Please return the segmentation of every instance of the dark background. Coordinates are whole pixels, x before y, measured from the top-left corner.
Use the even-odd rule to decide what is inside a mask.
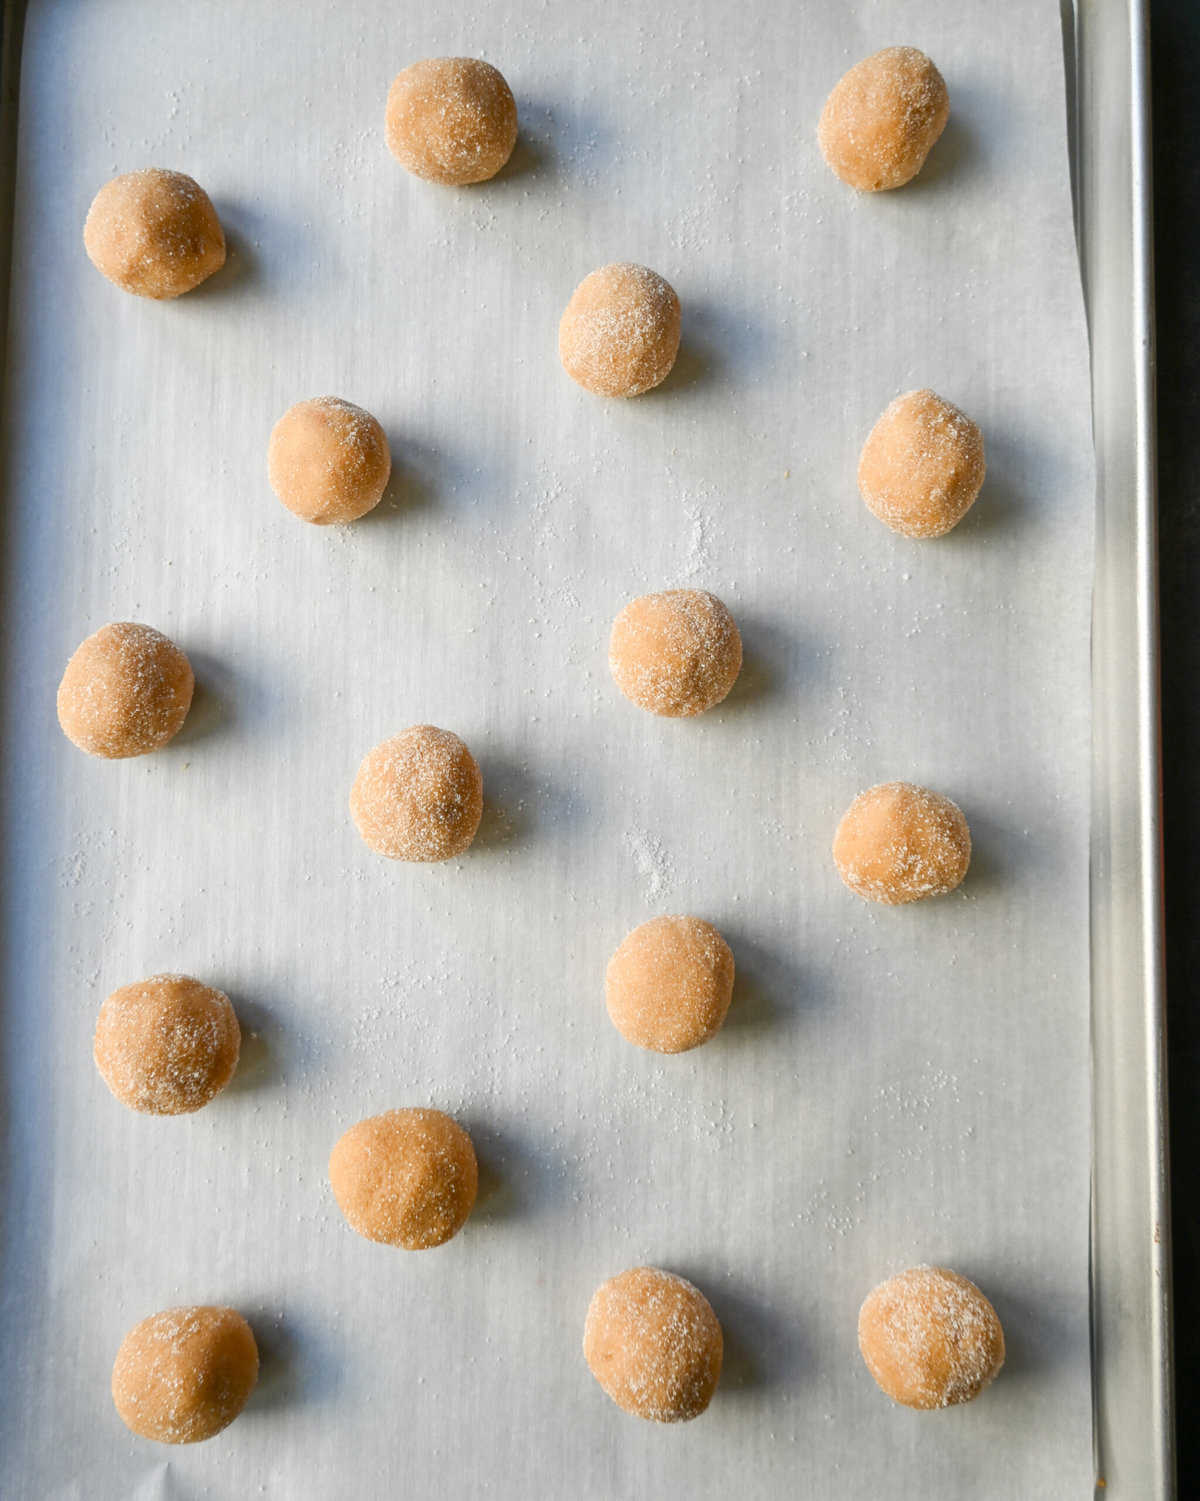
[[[1200,1143],[1200,1018],[1192,987],[1200,970],[1200,610],[1200,86],[1200,0],[1151,0],[1153,99],[1160,545],[1168,1015],[1179,1497],[1200,1497],[1200,1429],[1191,1412],[1200,1394],[1200,1178],[1189,1157]]]

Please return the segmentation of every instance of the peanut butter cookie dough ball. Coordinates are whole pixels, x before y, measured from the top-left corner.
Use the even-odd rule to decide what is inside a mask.
[[[626,1412],[645,1419],[667,1423],[695,1419],[706,1409],[718,1384],[723,1358],[723,1335],[718,1319],[703,1293],[679,1275],[649,1267],[636,1267],[606,1281],[594,1293],[586,1317],[583,1350],[590,1370],[606,1393]]]
[[[818,141],[828,165],[841,180],[862,192],[900,188],[918,174],[945,127],[949,113],[948,91],[939,70],[923,52],[908,46],[894,46],[883,49],[855,65],[839,81],[827,99],[818,126]]]
[[[677,589],[642,596],[627,604],[616,617],[610,634],[609,669],[619,689],[630,701],[651,712],[666,717],[693,717],[719,704],[732,689],[742,666],[742,645],[739,631],[726,605],[708,591]]]
[[[364,1238],[411,1251],[443,1245],[464,1226],[474,1205],[478,1186],[477,1159],[468,1133],[449,1116],[434,1108],[395,1109],[361,1121],[347,1131],[334,1146],[329,1163],[329,1178],[337,1203],[350,1226]]]
[[[558,343],[561,363],[572,379],[591,393],[608,397],[632,397],[646,392],[664,381],[675,363],[680,341],[681,307],[673,287],[654,271],[638,264],[616,262],[589,273],[573,293],[560,322]]]
[[[863,1359],[879,1387],[895,1402],[920,1410],[949,1407],[975,1399],[991,1382],[1004,1364],[1005,1344],[1001,1324],[992,1305],[978,1287],[959,1274],[941,1267],[917,1266],[892,1277],[874,1289],[862,1304],[858,1324],[858,1340]]]
[[[100,189],[92,203],[84,227],[84,247],[93,264],[113,283],[132,294],[154,299],[173,299],[197,286],[224,265],[226,254],[225,239],[218,216],[207,194],[191,177],[179,172],[150,168],[117,176]]]
[[[383,496],[391,473],[390,449],[381,425],[368,411],[338,397],[328,396],[295,403],[275,424],[268,445],[268,479],[275,494],[292,513],[304,520],[319,525],[353,522],[372,510]]]
[[[983,436],[978,426],[956,407],[926,388],[901,395],[891,402],[870,433],[861,453],[858,471],[859,491],[871,512],[896,532],[915,539],[937,537],[949,532],[972,506],[983,484],[986,472]]]
[[[838,825],[833,844],[833,856],[841,878],[850,890],[869,901],[890,905],[902,904],[952,892],[966,876],[971,856],[970,831],[962,811],[948,798],[910,783],[894,782],[875,786],[856,797]]]
[[[456,57],[427,59],[408,66],[395,77],[389,92],[386,111],[386,137],[390,151],[408,171],[419,177],[446,185],[467,185],[493,178],[506,164],[515,145],[518,129],[517,108],[510,88],[500,71],[483,60]]]
[[[67,665],[57,691],[57,712],[62,731],[79,749],[101,758],[118,759],[146,754],[165,746],[181,730],[191,703],[194,686],[193,671],[184,652],[162,633],[144,624],[121,622],[104,626],[78,646]]]
[[[145,1319],[128,1332],[119,1349],[112,1373],[111,1389],[116,1410],[128,1428],[138,1436],[167,1444],[193,1443],[213,1437],[229,1425],[243,1409],[258,1379],[259,1357],[253,1333],[243,1316],[231,1307],[191,1306],[168,1309]]]
[[[454,733],[428,725],[417,725],[403,731],[371,749],[359,767],[350,795],[350,810],[359,833],[369,847],[386,858],[417,862],[441,862],[462,853],[471,845],[483,814],[482,774],[470,751]]]
[[[93,1050],[96,1066],[113,1095],[132,1110],[155,1115],[173,1115],[197,1111],[214,1098],[231,1080],[239,1058],[241,1033],[232,1005],[225,994],[185,975],[163,974],[117,989],[105,1000],[98,1015]]]
[[[606,976],[606,1000],[609,1017],[621,1035],[637,1046],[661,1053],[679,1053],[702,1045],[720,1029],[730,1006],[734,980],[734,958],[726,941],[712,924],[692,916],[662,916],[640,925],[628,934],[610,959]]]

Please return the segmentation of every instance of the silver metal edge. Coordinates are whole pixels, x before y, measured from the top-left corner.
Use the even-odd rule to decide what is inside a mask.
[[[1171,1337],[1162,865],[1148,15],[1145,0],[1075,0],[1075,44],[1077,180],[1081,263],[1092,350],[1093,420],[1097,469],[1095,574],[1093,608],[1093,744],[1091,861],[1092,1125],[1091,1293],[1096,1494],[1110,1501],[1164,1501],[1176,1495]]]

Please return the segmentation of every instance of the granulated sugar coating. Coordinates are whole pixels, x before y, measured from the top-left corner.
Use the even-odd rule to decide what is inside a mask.
[[[858,1319],[858,1342],[864,1361],[880,1388],[897,1403],[923,1410],[953,1406],[975,1399],[991,1382],[1004,1364],[1005,1344],[1001,1324],[991,1303],[971,1281],[943,1267],[917,1266],[892,1277],[874,1289],[863,1302]]]
[[[615,262],[590,273],[574,291],[560,321],[558,345],[561,362],[572,379],[592,393],[608,397],[632,397],[648,391],[666,379],[674,364],[680,343],[681,307],[674,289],[658,273],[638,264]]]
[[[357,1123],[340,1138],[329,1157],[329,1178],[337,1203],[350,1226],[364,1238],[409,1250],[437,1247],[452,1238],[464,1225],[474,1205],[478,1186],[477,1161],[470,1137],[454,1119],[434,1108],[395,1109]]]
[[[482,818],[482,779],[479,767],[463,742],[454,733],[428,725],[413,726],[376,746],[361,762],[351,791],[350,810],[361,837],[374,851],[389,858],[417,862],[437,862],[457,856],[470,846]]]
[[[93,1048],[95,1064],[114,1096],[134,1111],[158,1115],[172,1115],[197,1111],[215,1097],[231,1079],[239,1058],[241,1039],[239,1024],[227,995],[185,975],[163,974],[117,989],[105,1000],[98,1015]]]
[[[187,656],[167,636],[146,625],[121,621],[103,627],[79,645],[67,665],[57,692],[57,714],[64,733],[78,748],[101,758],[118,759],[145,754],[163,747],[181,730],[192,700],[195,679]]]
[[[703,1293],[679,1275],[649,1267],[636,1267],[608,1280],[595,1291],[586,1316],[583,1349],[589,1368],[606,1393],[627,1413],[660,1423],[693,1420],[706,1409],[718,1384],[723,1358],[723,1335],[718,1319]]]
[[[365,410],[338,397],[328,396],[297,402],[275,424],[268,444],[268,476],[272,489],[285,506],[301,519],[320,525],[352,522],[372,510],[381,500],[391,473],[391,457],[386,437],[377,419]]]
[[[231,1307],[189,1306],[164,1310],[141,1321],[124,1337],[116,1358],[111,1379],[112,1399],[121,1418],[133,1434],[162,1443],[183,1444],[209,1439],[223,1430],[240,1414],[257,1381],[260,1360],[254,1336],[244,1317]]]
[[[225,265],[225,239],[218,216],[207,194],[191,177],[179,172],[149,168],[117,176],[100,189],[92,202],[84,227],[84,247],[93,264],[113,283],[132,294],[154,299],[172,299],[190,290]]]
[[[427,59],[412,64],[397,75],[390,88],[386,110],[386,136],[389,149],[407,170],[421,178],[448,185],[466,185],[491,179],[509,161],[518,133],[517,105],[507,82],[497,69],[483,60],[456,57]]]
[[[885,48],[855,65],[839,80],[825,103],[818,126],[818,140],[826,162],[840,179],[862,192],[899,188],[916,176],[945,127],[949,113],[948,91],[940,72],[924,53],[907,45]]]
[[[932,538],[948,533],[972,506],[983,484],[986,472],[983,436],[978,426],[956,407],[926,388],[901,395],[892,401],[873,428],[862,449],[858,470],[859,491],[870,511],[894,531],[912,538]]]
[[[627,935],[610,960],[606,976],[606,1000],[609,1016],[622,1037],[642,1048],[668,1054],[690,1050],[711,1038],[721,1027],[730,1006],[734,980],[734,957],[723,937],[712,924],[692,916],[661,916],[637,927]]]
[[[833,842],[833,856],[842,879],[852,892],[870,901],[889,905],[902,904],[952,892],[966,876],[971,856],[970,832],[962,811],[948,798],[910,783],[894,782],[876,786],[858,795],[839,823]]]
[[[665,717],[694,717],[721,702],[731,690],[742,666],[742,645],[738,628],[726,606],[710,592],[691,589],[677,589],[641,596],[625,606],[615,618],[610,638],[609,659],[611,675],[623,694],[638,706]]]

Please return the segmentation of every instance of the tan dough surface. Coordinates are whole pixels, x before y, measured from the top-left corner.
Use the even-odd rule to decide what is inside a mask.
[[[679,298],[666,280],[647,267],[632,263],[613,263],[593,271],[576,287],[560,320],[558,344],[561,363],[573,380],[595,395],[626,398],[639,395],[659,385],[673,369],[680,342],[681,314]]]
[[[417,862],[434,862],[449,859],[465,851],[472,843],[483,813],[482,773],[469,750],[453,732],[418,724],[373,747],[359,766],[350,796],[351,814],[360,834],[369,847],[388,858]]]
[[[383,497],[391,472],[390,450],[381,425],[368,411],[338,397],[328,396],[297,402],[275,424],[268,444],[268,476],[272,489],[284,505],[301,519],[320,525],[352,522],[371,511]]]
[[[944,80],[933,62],[917,48],[893,45],[857,63],[837,83],[825,103],[818,125],[818,141],[827,163],[840,179],[862,192],[900,188],[918,174],[945,127],[949,114],[949,98]]]
[[[386,110],[386,136],[389,149],[407,170],[419,177],[446,185],[466,185],[491,179],[507,163],[516,141],[518,129],[517,107],[510,88],[500,71],[488,63],[471,57],[429,58],[409,65],[396,76],[390,88]]]
[[[66,667],[57,692],[57,713],[63,731],[78,748],[101,758],[118,759],[145,754],[163,747],[181,730],[193,697],[194,677],[185,653],[161,632],[143,624],[120,621],[103,627],[79,645]]]
[[[114,1096],[134,1111],[158,1115],[189,1113],[202,1108],[230,1082],[240,1055],[241,1031],[231,1003],[222,992],[184,975],[162,974],[119,988],[107,997],[98,1015],[93,1048],[95,1064]]]
[[[973,1283],[950,1269],[920,1265],[898,1274],[873,1289],[861,1306],[858,1324],[858,1340],[863,1359],[880,1388],[893,1400],[911,1408],[927,1410],[960,1404],[974,1399],[990,1384],[1005,1362],[1005,1342],[1000,1322],[990,1302]]]
[[[610,1018],[623,1037],[640,1047],[670,1055],[692,1049],[707,1041],[719,1030],[729,1009],[734,983],[734,958],[724,938],[712,924],[692,916],[661,916],[638,926],[628,934],[610,959],[606,976],[606,1003]]]
[[[693,717],[719,704],[731,691],[742,666],[742,645],[739,631],[726,605],[710,592],[692,589],[677,589],[642,596],[628,603],[615,618],[610,637],[609,664],[614,681],[626,697],[644,709],[666,717]]]
[[[603,1282],[592,1297],[586,1316],[583,1350],[593,1375],[610,1398],[630,1415],[665,1423],[693,1420],[707,1408],[718,1383],[724,1355],[721,1325],[704,1295],[692,1284],[676,1274],[645,1266],[631,1269]]]
[[[189,176],[175,171],[148,168],[118,176],[100,188],[91,205],[84,226],[84,246],[94,265],[113,283],[132,294],[154,299],[173,299],[197,286],[225,264],[226,248],[222,226],[207,193]]]
[[[209,1439],[227,1427],[241,1412],[258,1379],[259,1357],[253,1333],[243,1316],[231,1307],[189,1306],[164,1310],[141,1321],[125,1337],[116,1356],[111,1379],[112,1399],[123,1422],[137,1436],[169,1444],[184,1444]]]
[[[350,1226],[365,1238],[411,1251],[441,1246],[461,1229],[472,1211],[478,1188],[477,1160],[469,1135],[455,1120],[434,1108],[394,1109],[356,1123],[337,1141],[329,1160],[329,1178],[337,1203]]]
[[[983,433],[964,412],[926,388],[895,397],[875,424],[862,449],[858,470],[859,491],[870,511],[894,531],[912,538],[936,538],[950,531],[972,506],[983,484],[986,472]]]
[[[959,807],[948,798],[910,783],[893,782],[869,788],[854,800],[838,825],[833,844],[834,860],[844,883],[861,898],[888,905],[902,904],[952,892],[964,879],[970,863],[971,841],[967,822]]]

